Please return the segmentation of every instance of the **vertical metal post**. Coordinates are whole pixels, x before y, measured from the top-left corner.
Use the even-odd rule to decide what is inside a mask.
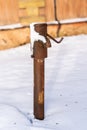
[[[34,59],[34,112],[35,118],[40,119],[44,119],[44,59]]]
[[[36,119],[43,120],[44,118],[44,60],[47,56],[47,49],[46,44],[42,43],[44,42],[38,39],[38,41],[36,41],[35,40],[33,49],[34,65],[34,115]],[[47,24],[36,24],[35,26],[34,24],[35,30],[35,31],[39,33],[39,35],[46,36],[47,32]]]
[[[59,43],[64,39],[62,38],[58,41],[53,38],[53,37],[48,34],[47,33],[47,25],[46,23],[42,23],[40,24],[35,24],[32,26],[30,26],[34,29],[31,29],[32,34],[31,37],[31,42],[33,45],[33,50],[34,66],[34,101],[33,99],[34,103],[34,115],[36,119],[43,120],[44,118],[44,76],[45,78],[44,69],[44,59],[47,58],[47,48],[52,46],[51,45],[49,38],[48,40],[48,36],[50,38],[57,43]]]

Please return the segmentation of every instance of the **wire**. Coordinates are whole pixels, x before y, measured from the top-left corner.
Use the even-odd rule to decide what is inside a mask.
[[[57,34],[57,38],[59,35],[60,28],[61,26],[59,19],[58,21],[57,12],[57,8],[56,3],[57,5],[56,0],[54,0],[54,13],[55,19],[58,23],[58,26],[56,34]]]
[[[57,43],[61,43],[63,39],[62,37],[59,41],[55,39],[50,35],[47,33],[47,36]]]

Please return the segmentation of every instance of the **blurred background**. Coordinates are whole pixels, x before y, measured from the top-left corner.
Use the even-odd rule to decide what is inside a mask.
[[[76,18],[83,18],[87,17],[87,0],[13,0],[0,0],[0,13],[1,11],[0,18],[0,25],[8,24],[19,23],[17,22],[24,24],[28,24],[32,22],[41,22],[54,21],[55,19],[55,3],[56,1],[56,6],[57,18],[60,20],[62,20]]]
[[[30,36],[29,38],[30,31],[28,27],[30,23],[35,22],[50,22],[52,23],[48,25],[48,33],[52,35],[54,37],[61,36],[65,36],[81,34],[87,34],[87,0],[13,0],[0,0],[0,13],[1,11],[0,18],[0,49],[6,49],[8,48],[17,46],[26,43],[30,42]],[[61,25],[60,31],[58,33],[60,34],[57,34],[57,30],[59,25],[55,24],[54,24],[50,21],[60,21]],[[14,30],[10,29],[10,27],[14,24],[19,24],[19,23],[25,27],[19,28],[17,30],[17,26],[15,26]],[[10,25],[8,30],[6,29],[7,25]],[[5,26],[3,31],[2,25],[3,26]],[[9,33],[8,31],[9,29]],[[16,38],[16,42],[15,40]],[[12,38],[9,38],[10,37]]]

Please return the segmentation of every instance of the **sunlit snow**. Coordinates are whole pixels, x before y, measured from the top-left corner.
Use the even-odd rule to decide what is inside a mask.
[[[65,37],[61,44],[56,44],[55,42],[51,41],[52,45],[52,47],[48,49],[48,58],[45,59],[45,119],[41,121],[39,120],[34,119],[33,112],[33,59],[31,58],[30,45],[31,44],[29,44],[12,49],[7,50],[3,51],[0,51],[0,130],[87,130],[87,75],[87,35],[79,35],[77,36]]]

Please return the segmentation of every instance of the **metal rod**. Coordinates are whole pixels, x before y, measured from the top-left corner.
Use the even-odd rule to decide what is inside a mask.
[[[52,35],[47,34],[47,36],[57,43],[61,43],[61,41],[65,38],[62,38],[58,41],[51,36]]]

